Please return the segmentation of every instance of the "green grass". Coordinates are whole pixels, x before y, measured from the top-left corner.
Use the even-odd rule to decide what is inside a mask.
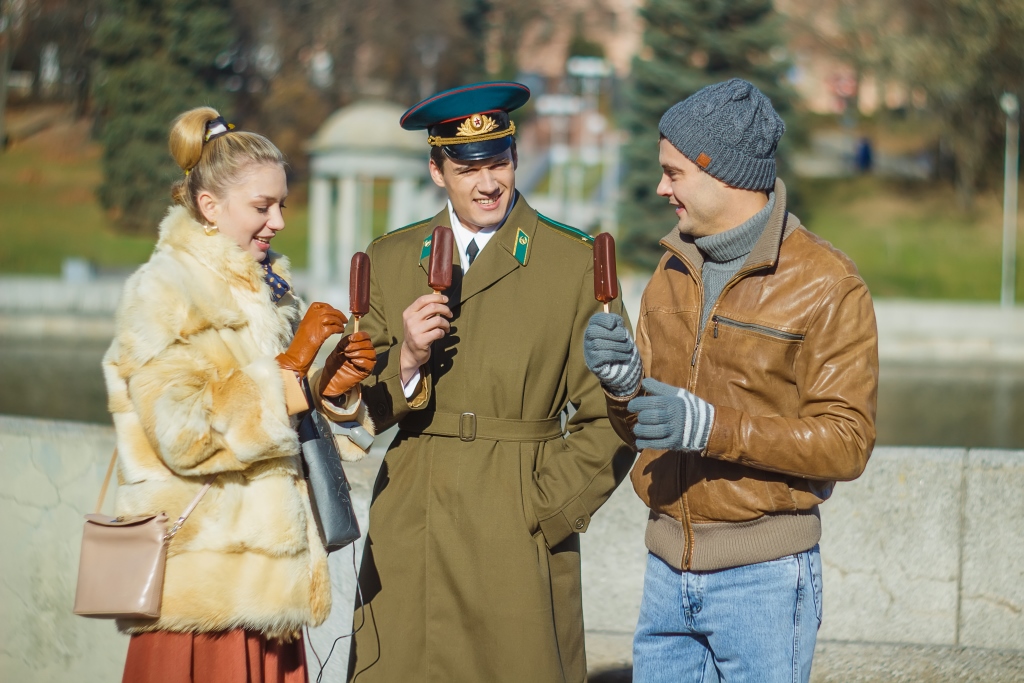
[[[99,148],[81,143],[83,132],[79,126],[61,126],[13,147],[0,157],[0,235],[0,271],[7,273],[59,273],[62,260],[68,256],[82,256],[102,266],[120,266],[141,263],[152,249],[153,239],[118,236],[111,231],[101,209],[94,198],[93,189],[100,183]]]
[[[998,300],[1000,291],[1002,230],[1001,198],[991,194],[979,196],[974,209],[966,213],[957,209],[951,187],[918,182],[912,183],[865,177],[845,180],[802,180],[799,188],[805,215],[801,217],[809,229],[826,239],[853,259],[874,296],[974,300]],[[1024,279],[1018,258],[1016,299],[1024,302]]]
[[[600,164],[591,166],[583,166],[583,180],[581,192],[581,196],[585,198],[591,197],[602,181],[602,167]],[[541,195],[546,194],[550,192],[551,182],[551,170],[544,174],[533,189],[531,193]],[[564,188],[567,190],[569,179],[570,164],[562,167]],[[576,164],[582,166],[581,162]]]
[[[998,301],[1001,260],[1001,198],[995,194],[981,195],[974,210],[968,213],[957,210],[951,187],[926,183],[909,183],[867,177],[843,180],[802,180],[792,186],[799,192],[801,208],[797,212],[809,228],[849,255],[856,263],[875,296]],[[154,237],[118,235],[97,202],[93,191],[101,179],[99,147],[88,140],[88,123],[61,124],[16,145],[0,156],[0,274],[58,274],[64,257],[83,257],[106,269],[130,269],[145,261],[153,249]],[[291,202],[285,214],[288,227],[275,239],[275,248],[289,256],[297,269],[307,266],[307,206],[305,187],[293,184]],[[374,205],[378,209],[373,234],[383,232],[387,200],[386,183],[374,187]],[[1024,302],[1024,264],[1018,263],[1017,299]]]

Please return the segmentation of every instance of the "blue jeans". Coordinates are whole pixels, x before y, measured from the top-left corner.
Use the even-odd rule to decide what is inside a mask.
[[[641,607],[633,648],[635,683],[777,683],[806,683],[809,679],[814,648],[822,616],[822,581],[819,549],[817,545],[806,552],[752,565],[707,572],[681,572],[649,553]]]

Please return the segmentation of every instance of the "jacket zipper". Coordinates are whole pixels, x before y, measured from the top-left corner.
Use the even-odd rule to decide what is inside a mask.
[[[724,325],[757,332],[780,339],[791,341],[802,341],[805,336],[801,334],[791,333],[765,326],[751,323],[747,323],[728,318],[723,316],[712,315],[713,329],[713,337],[718,339],[718,327],[720,322]]]
[[[685,490],[686,476],[686,457],[680,457],[680,479],[679,483],[680,497],[680,507],[685,538],[682,566],[683,570],[689,570],[692,563],[693,548],[694,542],[692,524],[689,519]],[[715,322],[713,334],[717,339],[717,322],[728,320],[720,317],[716,314],[717,307],[723,296],[744,276],[761,268],[759,267],[749,268],[736,273],[725,285],[713,307],[711,320]],[[695,387],[697,375],[696,361],[700,348],[703,335],[702,331],[698,329],[693,353],[691,357],[691,374],[687,389],[691,391]],[[685,255],[667,246],[685,265],[698,287],[700,311],[703,309],[703,282],[699,277],[693,278],[694,268]],[[763,328],[770,331],[772,328]]]
[[[686,498],[687,466],[687,457],[680,454],[679,480],[678,484],[680,493],[680,507],[685,537],[682,565],[684,569],[689,569],[692,559],[694,540],[692,523],[689,517],[688,506]],[[701,342],[701,329],[696,330],[694,350],[691,359],[691,374],[688,389],[692,389],[696,379],[695,365]],[[695,278],[697,285],[699,297],[698,301],[701,306],[704,298],[703,283],[700,278]],[[684,256],[680,254],[680,257],[686,265],[692,277],[693,270],[692,266]]]

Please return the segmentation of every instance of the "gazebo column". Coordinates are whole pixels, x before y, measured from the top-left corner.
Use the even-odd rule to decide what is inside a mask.
[[[336,282],[347,288],[349,277],[349,269],[352,255],[355,251],[356,238],[359,231],[359,190],[357,178],[354,174],[349,173],[342,176],[339,182],[337,233],[338,237],[336,257]]]
[[[388,220],[387,231],[391,231],[403,227],[418,217],[412,216],[416,194],[416,184],[414,179],[408,176],[397,176],[392,179],[389,195]]]
[[[321,286],[330,279],[330,224],[331,180],[323,176],[316,175],[311,179],[310,188],[309,246],[309,260],[311,280]]]
[[[365,249],[373,237],[375,211],[374,202],[374,176],[359,176],[358,184],[360,201],[359,205],[358,228],[354,235],[354,251]]]

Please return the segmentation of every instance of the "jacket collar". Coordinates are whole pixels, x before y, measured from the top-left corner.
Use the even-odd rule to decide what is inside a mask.
[[[778,260],[782,241],[799,225],[799,220],[787,212],[787,197],[785,185],[781,179],[776,179],[774,191],[776,197],[775,206],[760,237],[736,275],[774,266]],[[682,235],[676,228],[659,242],[662,246],[683,258],[693,272],[700,274],[705,259],[696,246],[692,237]]]
[[[229,238],[219,232],[207,235],[201,225],[193,219],[183,206],[173,206],[160,225],[156,251],[171,250],[183,252],[231,285],[249,291],[265,289],[269,299],[271,291],[265,281],[265,272],[261,264]],[[288,260],[272,250],[267,256],[276,274],[291,284],[292,280]]]
[[[517,240],[520,231],[524,232],[529,243],[533,241],[537,223],[537,214],[528,204],[522,195],[518,195],[515,205],[502,226],[491,239],[487,246],[474,261],[473,266],[463,278],[462,269],[454,267],[461,264],[458,251],[453,241],[453,283],[447,294],[450,300],[461,303],[489,287],[509,274],[528,263],[527,259],[521,264],[515,255]],[[427,236],[437,224],[451,228],[448,210],[446,206],[429,223]],[[419,263],[424,273],[429,273],[429,252],[421,258]]]

